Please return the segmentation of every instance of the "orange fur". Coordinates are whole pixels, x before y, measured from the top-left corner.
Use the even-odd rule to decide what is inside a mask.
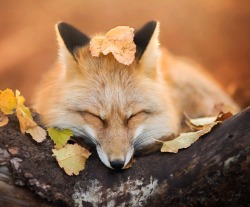
[[[159,24],[156,29],[145,52],[140,60],[136,59],[131,65],[127,66],[117,62],[111,54],[105,56],[95,57],[91,56],[88,45],[77,49],[75,53],[76,60],[68,53],[58,33],[61,53],[61,60],[45,77],[38,91],[34,107],[41,115],[43,123],[47,126],[52,126],[71,129],[76,136],[85,137],[96,145],[99,156],[105,165],[112,168],[110,162],[114,160],[124,160],[124,167],[130,160],[135,150],[155,145],[154,139],[168,138],[179,133],[181,129],[181,121],[185,112],[192,117],[202,116],[213,111],[215,104],[224,103],[237,111],[238,107],[200,67],[186,60],[176,58],[164,49],[160,48],[158,42]]]

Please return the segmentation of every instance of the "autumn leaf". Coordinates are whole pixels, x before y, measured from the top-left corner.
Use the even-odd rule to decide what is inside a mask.
[[[226,113],[220,112],[218,116],[206,117],[198,118],[194,119],[190,119],[187,114],[185,114],[186,118],[186,122],[189,127],[190,125],[190,127],[198,130],[202,129],[208,125],[212,124],[213,123],[218,121],[221,122],[231,117],[233,113],[229,112]]]
[[[84,169],[86,160],[88,159],[91,154],[89,151],[84,148],[83,148],[77,144],[72,145],[70,144],[66,144],[66,146],[58,150],[57,149],[53,149],[53,156],[55,156],[58,163],[61,168],[63,168],[66,173],[67,174],[71,176],[72,175],[78,175],[80,171]]]
[[[217,118],[216,121],[220,121],[220,122],[224,121],[234,115],[230,112],[225,113],[221,112],[220,113]]]
[[[195,142],[202,136],[206,134],[211,131],[212,128],[220,122],[218,121],[208,125],[203,129],[195,132],[182,133],[176,138],[172,140],[163,142],[163,145],[161,149],[161,152],[166,152],[177,153],[179,149],[187,148],[188,147]]]
[[[5,126],[7,124],[9,120],[7,116],[0,110],[0,127]]]
[[[100,53],[107,55],[108,53],[112,53],[117,61],[125,65],[129,65],[130,64],[134,61],[136,49],[136,46],[133,40],[134,38],[134,32],[133,34],[134,29],[127,26],[118,26],[108,31],[104,37],[94,37],[90,42],[90,51],[93,57],[98,57]]]
[[[20,126],[20,129],[23,134],[29,129],[35,127],[37,125],[33,120],[31,113],[28,107],[24,106],[24,102],[25,100],[23,96],[20,96],[20,93],[17,89],[16,94],[17,105],[16,110],[17,118],[18,118]]]
[[[209,117],[205,117],[193,119],[189,118],[185,113],[186,119],[186,123],[188,126],[197,130],[200,130],[204,128],[204,126],[210,125],[211,124],[217,120],[217,116]]]
[[[55,144],[55,148],[58,149],[59,149],[65,146],[67,142],[73,134],[71,130],[66,129],[62,130],[60,130],[56,128],[51,128],[51,127],[47,129],[49,135],[54,142]]]
[[[26,130],[26,133],[29,133],[36,142],[41,143],[45,139],[47,134],[45,130],[39,126],[37,124],[35,127],[29,128],[30,129]]]
[[[20,93],[17,89],[16,94],[17,105],[16,110],[16,114],[19,121],[20,127],[20,129],[23,134],[26,132],[30,134],[35,141],[40,142],[41,142],[46,139],[46,131],[36,124],[33,120],[32,115],[28,107],[24,106],[24,102],[25,100],[23,96],[20,96]]]
[[[190,119],[185,113],[186,118],[186,122],[190,127],[195,129],[199,131],[183,133],[182,132],[179,136],[172,140],[163,142],[163,145],[161,149],[161,152],[168,152],[177,153],[179,149],[187,148],[188,147],[195,142],[202,136],[210,132],[213,127],[219,123],[231,117],[232,113],[229,112],[225,113],[221,112],[217,117],[206,117],[194,119]]]
[[[16,98],[12,90],[7,88],[6,90],[2,91],[0,89],[0,109],[3,113],[7,115],[8,114],[12,114],[14,109],[16,108],[17,102]]]

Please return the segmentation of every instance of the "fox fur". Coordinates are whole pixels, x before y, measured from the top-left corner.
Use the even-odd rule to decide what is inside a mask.
[[[135,41],[137,48],[136,58],[131,65],[124,65],[120,63],[111,54],[92,57],[89,48],[89,38],[74,27],[65,23],[56,24],[57,37],[59,45],[59,61],[43,79],[36,96],[34,108],[41,114],[42,122],[48,127],[66,128],[72,130],[74,135],[94,144],[101,160],[107,167],[115,169],[123,169],[132,158],[136,150],[153,149],[156,144],[155,139],[168,139],[179,134],[182,128],[183,112],[194,118],[213,114],[215,105],[224,104],[235,112],[240,109],[234,102],[208,74],[198,65],[183,58],[176,57],[160,46],[158,39],[160,27],[158,22],[149,22],[135,34]]]

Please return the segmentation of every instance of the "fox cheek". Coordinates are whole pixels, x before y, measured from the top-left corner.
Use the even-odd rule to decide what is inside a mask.
[[[131,149],[127,154],[125,158],[125,162],[124,166],[125,166],[129,163],[132,158],[133,160],[134,151],[134,147],[132,148]]]
[[[110,164],[109,159],[106,153],[102,150],[100,146],[96,146],[96,149],[99,157],[103,164],[104,164],[108,167],[112,169],[111,165]]]
[[[96,137],[96,133],[95,132],[92,128],[93,127],[85,126],[85,129],[88,134],[92,137]]]
[[[134,140],[133,138],[134,142],[135,142],[138,137],[143,133],[144,127],[145,126],[141,125],[135,130],[134,135]]]

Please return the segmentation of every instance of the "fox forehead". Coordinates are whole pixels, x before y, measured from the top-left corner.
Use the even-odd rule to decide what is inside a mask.
[[[65,97],[67,97],[67,102],[65,103],[74,109],[74,110],[94,112],[98,113],[103,116],[114,112],[129,116],[131,113],[142,110],[147,110],[145,109],[150,108],[145,100],[143,96],[136,87],[132,88],[132,83],[122,83],[108,82],[102,83],[98,81],[89,80],[84,82],[84,84],[77,84],[77,87],[68,87],[64,92]]]
[[[78,63],[71,73],[75,73],[76,78],[66,79],[64,94],[68,104],[77,110],[86,110],[97,111],[102,114],[102,108],[105,113],[110,112],[121,112],[132,113],[131,110],[135,111],[148,108],[147,103],[143,94],[147,92],[147,88],[140,86],[139,82],[141,82],[142,76],[138,67],[134,64],[126,66],[117,62],[111,55],[97,57],[92,57],[86,49],[82,49],[78,54]]]

